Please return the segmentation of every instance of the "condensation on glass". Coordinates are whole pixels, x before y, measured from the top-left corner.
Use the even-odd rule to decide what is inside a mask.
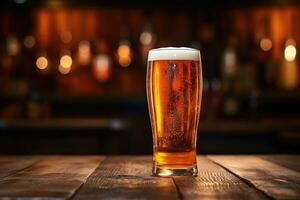
[[[200,112],[202,93],[202,68],[199,50],[182,47],[177,48],[171,47],[164,48],[154,49],[150,50],[148,55],[147,78],[147,96],[153,136],[153,174],[159,176],[197,175],[196,146],[196,139]]]

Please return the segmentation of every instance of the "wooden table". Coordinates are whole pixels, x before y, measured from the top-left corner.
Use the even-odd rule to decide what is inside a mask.
[[[53,199],[57,200],[72,199],[76,200],[123,199],[149,199],[153,200],[160,199],[274,199],[300,199],[300,155],[242,156],[207,156],[198,156],[199,175],[195,177],[179,177],[161,178],[151,176],[152,156],[0,156],[0,199]]]

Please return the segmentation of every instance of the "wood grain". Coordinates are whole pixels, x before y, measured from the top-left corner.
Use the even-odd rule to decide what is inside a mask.
[[[38,156],[1,156],[0,159],[0,178],[2,178],[13,174],[30,166],[37,162],[42,158]]]
[[[2,179],[0,182],[0,199],[10,200],[11,199],[26,199],[30,198],[39,199],[69,199],[74,193],[94,170],[103,159],[103,157],[95,156],[52,156],[39,162],[26,169],[15,174]]]
[[[210,156],[208,157],[223,166],[229,170],[242,178],[247,180],[251,183],[257,188],[265,193],[271,197],[277,199],[300,199],[300,174],[297,172],[281,166],[270,162],[258,157],[254,156]]]
[[[174,177],[175,182],[179,189],[181,194],[184,199],[267,199],[267,197],[262,193],[249,186],[237,177],[213,162],[203,156],[198,156],[198,168],[199,172],[197,177]]]
[[[277,164],[290,169],[294,170],[298,172],[300,172],[300,155],[267,155],[265,156],[259,156],[259,157]]]
[[[124,156],[120,157],[108,157],[94,172],[88,179],[84,186],[79,190],[74,199],[76,200],[97,199],[149,199],[153,200],[166,199],[178,199],[176,188],[172,179],[173,178],[166,178],[152,177],[151,169],[152,167],[152,161],[150,156],[144,157],[127,157]]]

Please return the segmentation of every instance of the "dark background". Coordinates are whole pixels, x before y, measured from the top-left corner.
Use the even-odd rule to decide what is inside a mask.
[[[147,106],[145,86],[147,53],[150,48],[169,46],[185,46],[201,49],[204,78],[203,98],[198,138],[198,153],[222,154],[269,153],[300,153],[300,117],[299,62],[298,49],[300,38],[300,2],[275,0],[249,1],[139,1],[45,0],[9,0],[1,1],[0,20],[0,153],[7,154],[150,154],[152,150],[152,138]]]

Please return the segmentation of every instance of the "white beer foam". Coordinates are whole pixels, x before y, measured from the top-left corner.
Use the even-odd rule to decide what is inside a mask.
[[[184,47],[166,47],[162,48],[150,49],[148,56],[148,61],[163,60],[188,60],[199,61],[200,59],[200,51],[196,49]]]

